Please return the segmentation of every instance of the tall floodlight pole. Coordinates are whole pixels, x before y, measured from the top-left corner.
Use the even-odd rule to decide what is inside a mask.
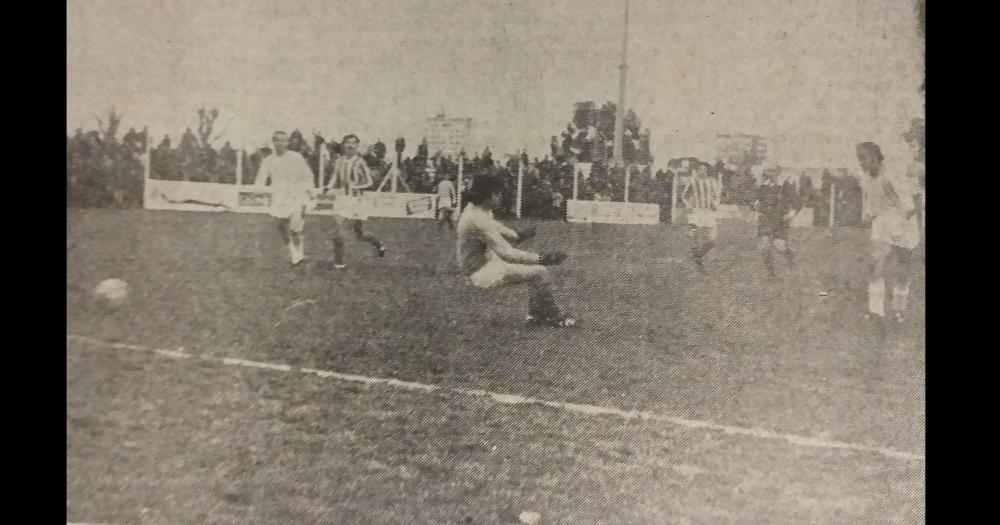
[[[622,44],[622,61],[619,67],[620,71],[618,104],[616,109],[614,135],[613,142],[613,153],[612,166],[619,169],[624,167],[623,158],[623,141],[624,125],[623,121],[625,109],[625,96],[627,68],[628,31],[629,9],[629,0],[625,0],[625,5],[624,26]]]

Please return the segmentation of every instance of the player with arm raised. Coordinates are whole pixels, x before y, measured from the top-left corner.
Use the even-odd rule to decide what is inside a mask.
[[[461,213],[457,228],[457,258],[462,271],[472,285],[484,289],[522,284],[526,284],[530,290],[528,317],[529,324],[556,327],[574,327],[577,323],[576,319],[561,314],[555,300],[552,289],[552,278],[548,266],[558,265],[566,259],[566,254],[559,252],[538,254],[518,249],[513,246],[534,236],[534,228],[529,228],[521,232],[516,232],[493,218],[493,210],[501,203],[502,186],[495,177],[482,173],[476,177],[469,192],[469,203]]]
[[[699,163],[695,168],[695,175],[682,195],[681,198],[687,212],[687,219],[690,226],[689,234],[692,244],[692,254],[696,265],[700,271],[705,272],[703,259],[714,246],[717,235],[717,212],[720,202],[721,186],[718,180],[708,175],[706,163]]]
[[[344,230],[349,224],[358,240],[370,243],[375,249],[377,257],[384,257],[387,250],[378,238],[364,231],[363,223],[368,217],[364,202],[360,199],[362,191],[370,188],[375,184],[364,158],[356,151],[360,140],[356,135],[350,134],[343,138],[341,145],[341,155],[335,159],[332,176],[328,184],[324,185],[323,192],[328,193],[331,189],[335,192],[334,209],[334,265],[337,270],[347,268],[344,259]]]
[[[779,184],[781,167],[767,165],[763,171],[763,182],[758,186],[754,207],[758,213],[758,237],[760,241],[760,248],[765,267],[770,277],[774,277],[775,273],[772,250],[776,250],[784,255],[790,268],[794,263],[794,255],[787,243],[787,239],[790,223],[801,207],[798,201],[797,193],[791,184],[785,183]]]
[[[303,232],[306,208],[311,200],[314,189],[313,173],[302,156],[288,149],[289,139],[288,134],[283,131],[276,131],[272,138],[274,153],[264,158],[260,166],[257,177],[271,188],[271,203],[268,213],[277,219],[278,228],[284,242],[290,251],[292,266],[298,266],[305,258]]]

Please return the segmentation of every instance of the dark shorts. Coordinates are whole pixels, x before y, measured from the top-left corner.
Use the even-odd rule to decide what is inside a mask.
[[[783,218],[774,218],[760,217],[758,220],[758,226],[757,237],[768,237],[775,239],[787,240],[789,225]]]
[[[910,263],[912,257],[915,249],[910,249],[903,247],[892,245],[891,248],[891,253],[897,263],[905,265]]]

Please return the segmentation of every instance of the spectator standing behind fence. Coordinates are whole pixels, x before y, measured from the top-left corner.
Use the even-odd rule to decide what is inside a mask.
[[[453,218],[454,211],[458,204],[458,193],[451,175],[440,174],[437,192],[438,231],[443,225],[447,224],[449,230],[454,230],[455,225]]]
[[[179,147],[181,171],[182,179],[186,181],[199,180],[198,170],[198,151],[199,147],[198,140],[190,128],[187,128],[181,139]]]

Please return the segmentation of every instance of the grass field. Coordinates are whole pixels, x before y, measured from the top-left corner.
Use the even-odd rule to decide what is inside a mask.
[[[378,260],[368,247],[349,241],[349,270],[334,272],[327,218],[312,218],[306,230],[309,265],[291,269],[274,227],[267,216],[175,212],[69,210],[67,302],[70,336],[68,340],[67,520],[94,523],[514,523],[521,511],[539,512],[542,523],[916,523],[923,522],[924,372],[922,277],[913,287],[912,325],[876,346],[863,324],[866,231],[843,229],[794,231],[801,264],[770,282],[763,274],[750,224],[725,222],[705,277],[689,263],[681,227],[542,223],[530,249],[560,248],[573,255],[557,272],[562,307],[585,321],[577,331],[527,329],[521,324],[527,301],[524,290],[476,291],[463,283],[453,262],[453,239],[426,220],[371,220],[367,227],[389,243],[388,257]],[[504,404],[469,389],[656,414],[691,422],[678,424],[531,404]],[[109,313],[94,306],[88,292],[100,279],[121,277],[133,286],[128,306]],[[344,381],[301,372],[303,368],[422,383],[433,391]],[[292,366],[288,369],[259,369],[223,357]],[[865,446],[911,454],[914,460],[865,450]],[[800,437],[799,442],[770,438],[768,432]],[[182,350],[184,359],[146,350]]]

